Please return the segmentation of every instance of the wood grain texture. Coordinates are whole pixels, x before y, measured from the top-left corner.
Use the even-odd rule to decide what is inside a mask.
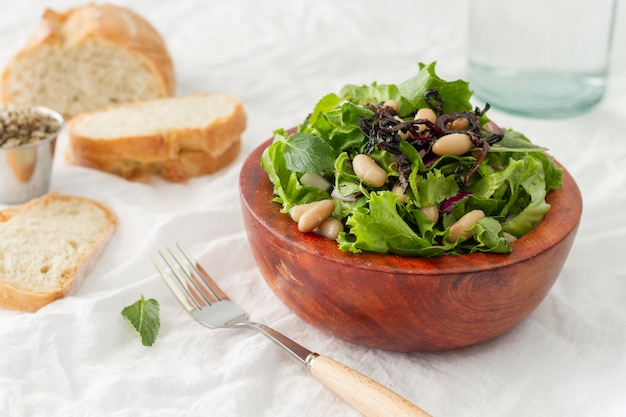
[[[430,417],[430,414],[384,386],[351,368],[325,356],[318,356],[312,362],[310,368],[312,374],[320,381],[340,397],[362,413],[366,417]]]
[[[284,304],[305,321],[334,336],[359,345],[395,351],[436,351],[464,347],[491,339],[508,331],[531,313],[543,300],[558,277],[574,240],[582,212],[582,196],[573,178],[564,170],[562,188],[548,194],[548,202],[553,206],[544,219],[535,229],[512,244],[512,254],[477,254],[428,258],[407,257],[369,253],[356,254],[340,252],[336,243],[311,233],[302,234],[288,215],[280,213],[280,206],[272,201],[274,189],[260,165],[261,152],[272,142],[267,141],[250,154],[242,168],[239,183],[243,218],[255,259],[266,282]]]

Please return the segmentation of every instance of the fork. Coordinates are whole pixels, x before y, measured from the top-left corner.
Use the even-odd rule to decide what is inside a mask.
[[[218,286],[204,269],[181,244],[177,244],[178,251],[167,247],[167,254],[162,251],[158,252],[167,268],[155,257],[151,257],[155,267],[177,299],[185,309],[196,321],[211,329],[230,328],[236,329],[247,328],[256,330],[285,350],[309,369],[313,376],[364,415],[369,417],[394,416],[404,416],[429,417],[428,413],[386,387],[349,367],[330,358],[311,351],[275,330],[263,324],[249,321],[247,313],[229,298]]]

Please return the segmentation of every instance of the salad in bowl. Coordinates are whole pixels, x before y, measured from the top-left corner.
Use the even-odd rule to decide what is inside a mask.
[[[520,132],[500,127],[487,116],[489,106],[473,109],[470,99],[472,94],[466,81],[444,81],[435,73],[435,63],[421,64],[416,75],[400,84],[345,85],[338,94],[332,93],[321,98],[302,124],[291,130],[276,129],[272,142],[261,155],[261,165],[273,185],[274,201],[297,222],[299,231],[316,233],[337,241],[339,250],[353,253],[370,252],[420,257],[432,257],[480,252],[507,253],[512,251],[511,243],[533,229],[551,208],[545,196],[562,185],[562,169],[545,153],[546,149],[533,143]]]

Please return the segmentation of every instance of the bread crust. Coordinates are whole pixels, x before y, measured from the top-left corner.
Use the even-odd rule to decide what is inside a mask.
[[[67,46],[80,43],[88,39],[97,39],[105,43],[109,43],[130,53],[146,65],[157,78],[160,86],[156,96],[161,97],[171,96],[175,89],[175,76],[173,63],[162,38],[158,32],[141,16],[129,9],[111,4],[90,4],[70,9],[64,12],[56,12],[50,9],[45,11],[38,26],[26,43],[7,64],[1,78],[0,99],[3,103],[13,102],[13,98],[8,92],[7,84],[11,75],[13,64],[23,59],[34,52],[43,45],[52,44]],[[73,114],[64,114],[65,118],[71,118]]]
[[[67,151],[66,158],[69,163],[99,170],[123,177],[128,180],[141,182],[146,181],[152,175],[158,175],[169,181],[176,182],[182,182],[194,177],[213,173],[222,169],[234,161],[240,153],[241,141],[236,139],[221,155],[213,155],[197,150],[184,150],[174,159],[143,163],[132,159],[113,157],[105,157],[83,153],[79,154],[73,152],[69,147]]]
[[[226,96],[232,108],[226,115],[206,120],[205,124],[198,126],[184,126],[159,130],[149,134],[114,138],[87,137],[79,133],[79,127],[85,119],[111,110],[127,109],[129,112],[141,107],[146,101],[122,104],[91,112],[82,113],[68,123],[68,134],[69,140],[66,156],[67,163],[93,168],[112,173],[133,181],[144,181],[151,175],[159,175],[170,181],[180,182],[196,176],[213,173],[223,168],[236,159],[241,147],[241,136],[246,127],[247,119],[242,103],[234,97]],[[156,101],[179,100],[188,97],[209,97],[219,95],[212,93],[200,93],[168,99],[161,99]]]
[[[117,226],[117,219],[112,210],[100,202],[84,197],[67,195],[51,192],[37,199],[32,200],[24,204],[10,207],[0,211],[0,227],[14,215],[19,212],[27,211],[37,205],[50,203],[56,201],[75,201],[79,200],[96,206],[102,211],[106,218],[106,227],[100,230],[91,247],[68,271],[67,275],[60,286],[51,291],[36,292],[9,284],[0,277],[0,307],[33,312],[50,303],[73,293],[77,290],[93,267]]]
[[[129,136],[110,139],[105,139],[94,136],[87,137],[77,133],[76,126],[80,125],[85,118],[114,109],[124,108],[129,110],[140,107],[146,101],[141,101],[116,105],[99,110],[83,113],[70,120],[68,126],[69,144],[74,155],[81,156],[90,156],[98,158],[118,158],[131,159],[142,163],[161,162],[168,160],[177,159],[181,152],[193,150],[202,151],[213,157],[217,157],[225,152],[234,143],[240,140],[240,136],[245,129],[247,121],[243,105],[237,100],[232,100],[232,111],[226,116],[207,121],[204,126],[182,127],[139,136]],[[199,93],[188,96],[212,96],[212,93],[203,94]]]

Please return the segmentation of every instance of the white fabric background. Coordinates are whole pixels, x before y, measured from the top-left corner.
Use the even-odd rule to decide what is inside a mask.
[[[582,117],[553,121],[526,119],[491,110],[489,115],[503,125],[525,132],[532,140],[546,146],[576,179],[584,197],[584,213],[576,241],[560,277],[546,299],[532,315],[508,334],[478,346],[442,353],[394,353],[359,347],[328,336],[303,322],[284,307],[266,286],[251,255],[240,214],[237,180],[242,160],[276,128],[293,126],[304,118],[323,94],[336,91],[346,83],[399,82],[415,74],[417,61],[438,61],[438,74],[447,79],[464,78],[465,18],[468,1],[276,0],[184,1],[118,0],[142,14],[163,34],[176,66],[178,94],[217,90],[241,97],[249,118],[242,152],[237,162],[215,175],[194,179],[185,184],[171,184],[155,178],[144,184],[132,183],[100,172],[66,165],[62,157],[67,137],[62,134],[51,187],[56,191],[93,197],[111,206],[120,219],[118,230],[90,276],[76,294],[45,307],[35,314],[0,309],[0,416],[354,416],[359,415],[320,384],[285,353],[256,333],[205,330],[186,315],[157,275],[148,255],[178,240],[188,247],[233,298],[256,319],[276,328],[315,351],[331,356],[380,381],[438,417],[453,416],[626,416],[626,275],[624,261],[626,186],[626,40],[624,7],[619,10],[609,89],[604,102]],[[74,0],[0,0],[0,67],[4,65],[30,35],[46,6],[61,10],[80,3]],[[121,309],[143,295],[161,301],[162,329],[155,345],[146,349],[120,316]]]

